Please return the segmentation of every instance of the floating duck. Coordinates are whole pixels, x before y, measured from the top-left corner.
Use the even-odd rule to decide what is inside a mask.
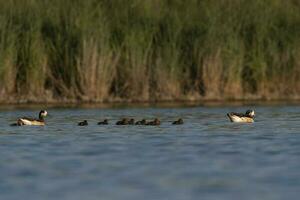
[[[179,119],[171,123],[174,125],[180,125],[184,123],[183,120],[184,119],[179,118]]]
[[[254,118],[255,114],[254,110],[247,110],[245,114],[241,113],[236,113],[232,112],[227,114],[227,115],[229,118],[231,122],[235,122],[248,123],[252,123],[254,122]]]
[[[155,118],[154,121],[147,122],[146,125],[160,125],[161,123],[159,119]]]
[[[85,120],[80,122],[79,121],[78,126],[87,126],[88,124],[87,120]]]
[[[137,125],[146,125],[146,120],[144,119],[140,120],[142,121],[138,121],[134,124]]]
[[[133,118],[129,120],[128,124],[130,125],[134,125],[135,124],[135,120]]]
[[[108,125],[108,120],[106,119],[103,120],[105,121],[98,122],[98,125]]]
[[[16,121],[18,122],[10,125],[14,126],[31,125],[39,126],[43,126],[45,125],[45,121],[44,119],[47,115],[47,111],[45,110],[41,110],[39,113],[39,117],[38,119],[25,117],[21,118],[20,118]]]
[[[120,121],[118,121],[117,120],[116,125],[128,125],[128,123],[129,123],[127,118],[124,118]]]

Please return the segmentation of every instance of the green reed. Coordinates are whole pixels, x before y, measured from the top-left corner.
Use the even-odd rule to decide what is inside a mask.
[[[161,1],[157,0],[101,0],[67,0],[63,1],[57,0],[48,1],[36,0],[0,0],[0,92],[2,101],[13,100],[48,101],[58,100],[75,101],[142,101],[204,99],[238,99],[261,98],[269,99],[288,98],[297,98],[300,91],[300,5],[298,1],[292,0],[180,0]]]

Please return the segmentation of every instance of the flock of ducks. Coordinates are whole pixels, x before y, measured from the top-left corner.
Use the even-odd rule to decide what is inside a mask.
[[[132,117],[131,119],[125,118],[124,118],[121,120],[116,122],[116,125],[159,125],[161,124],[160,120],[156,118],[152,121],[148,121],[147,123],[146,119],[142,119],[141,121],[135,121]],[[183,124],[183,120],[180,118],[172,123],[172,124],[176,125]],[[78,123],[78,126],[87,126],[88,124],[87,120],[85,120]],[[97,123],[99,125],[108,125],[108,119],[106,119]]]
[[[24,117],[18,119],[16,123],[10,124],[13,126],[33,125],[37,126],[41,126],[45,125],[45,118],[48,114],[46,110],[41,110],[37,119],[36,118],[32,118]],[[227,114],[227,115],[231,122],[242,123],[253,123],[255,115],[254,110],[248,110],[244,113],[236,113],[232,112]],[[160,120],[156,118],[152,121],[148,121],[145,119],[140,120],[142,121],[136,121],[136,123],[134,119],[123,118],[122,120],[116,122],[116,125],[146,125],[157,126],[161,124]],[[179,118],[179,119],[171,123],[174,125],[180,125],[184,123],[183,119]],[[78,126],[87,126],[88,124],[87,120],[85,120],[78,123]],[[109,124],[107,119],[104,120],[98,123],[98,125],[107,125]]]

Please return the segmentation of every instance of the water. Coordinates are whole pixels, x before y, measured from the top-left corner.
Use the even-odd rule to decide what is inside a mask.
[[[174,200],[193,199],[297,199],[300,193],[300,122],[300,106],[263,106],[241,107],[220,107],[142,108],[114,108],[98,109],[94,108],[86,109],[68,109],[48,108],[50,115],[47,119],[48,126],[42,127],[8,127],[17,117],[26,115],[33,116],[39,111],[35,109],[1,109],[0,114],[0,199],[51,199],[90,200],[103,199],[108,200],[133,199],[170,199]],[[102,126],[95,125],[99,120],[107,117],[112,123],[125,116],[138,119],[159,117],[162,121],[162,125],[158,127],[140,126],[118,126],[114,125]],[[254,108],[257,115],[256,122],[252,124],[234,124],[229,122],[225,115],[228,111],[243,111],[248,108]],[[172,126],[169,122],[179,117],[184,117],[185,124],[181,126]],[[75,124],[82,119],[87,119],[91,125],[85,127],[79,127]]]

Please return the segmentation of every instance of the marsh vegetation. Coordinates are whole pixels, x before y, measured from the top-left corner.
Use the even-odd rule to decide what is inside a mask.
[[[39,0],[0,0],[0,94],[2,102],[13,101],[94,101],[98,102],[111,101],[149,101],[215,99],[299,99],[300,85],[300,3],[296,0],[250,0],[191,0],[187,1],[181,0],[162,1],[158,0],[112,0],[64,0],[43,1]]]

